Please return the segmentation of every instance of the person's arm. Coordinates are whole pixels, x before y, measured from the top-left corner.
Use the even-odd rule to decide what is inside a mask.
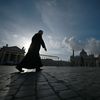
[[[41,40],[41,44],[45,51],[47,51],[45,44],[42,38]]]

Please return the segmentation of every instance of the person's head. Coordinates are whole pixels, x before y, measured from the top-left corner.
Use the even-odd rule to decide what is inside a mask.
[[[42,32],[44,31],[40,30],[37,32],[42,35],[44,33]]]

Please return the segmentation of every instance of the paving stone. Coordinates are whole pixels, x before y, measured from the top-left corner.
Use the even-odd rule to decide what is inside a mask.
[[[9,90],[7,94],[9,96],[15,95],[16,94],[16,90]]]
[[[0,96],[0,100],[5,100],[5,96]]]
[[[16,98],[13,100],[36,100],[35,97],[36,96],[26,96],[28,97],[22,97]]]
[[[97,99],[96,97],[96,100],[100,100],[100,95]]]
[[[13,96],[6,96],[4,100],[12,100],[13,98]]]
[[[75,97],[77,97],[77,94],[74,92],[70,90],[66,90],[64,91],[60,91],[60,93],[59,94],[62,99],[67,99]]]
[[[41,82],[40,83],[38,80],[37,85],[44,85],[49,83],[47,81]]]
[[[38,82],[45,82],[46,81],[45,78],[40,78],[39,77]]]
[[[93,87],[91,88],[86,90],[86,92],[84,91],[86,93],[88,93],[86,94],[92,97],[95,97],[96,98],[100,96],[100,89],[99,88],[95,88]]]
[[[59,91],[68,90],[68,87],[67,87],[63,85],[58,85],[60,84],[54,86],[55,91]]]
[[[51,87],[47,84],[38,84],[37,87],[38,90],[45,89],[50,89]]]
[[[67,99],[69,100],[83,100],[83,98],[79,97],[74,97],[72,98]]]
[[[11,91],[11,89],[14,90],[18,89],[20,86],[21,85],[8,85],[8,86],[10,89]]]
[[[53,90],[51,89],[47,89],[45,90],[46,89],[37,91],[38,98],[40,98],[50,96],[55,94]]]
[[[95,100],[95,99],[92,95],[88,95],[90,94],[86,92],[88,91],[82,91],[81,90],[80,95],[84,100]]]
[[[57,82],[57,80],[50,78],[48,78],[48,81],[51,82]]]
[[[30,86],[26,85],[28,86],[21,86],[20,91],[24,91],[35,90],[35,86],[33,85],[28,85]]]
[[[0,96],[6,96],[8,92],[9,91],[0,91]]]
[[[33,90],[29,90],[31,91],[19,91],[16,95],[15,97],[18,97],[16,98],[20,97],[24,97],[31,96],[35,95],[35,91]]]
[[[37,100],[61,100],[55,95],[50,95],[50,96],[40,98]]]

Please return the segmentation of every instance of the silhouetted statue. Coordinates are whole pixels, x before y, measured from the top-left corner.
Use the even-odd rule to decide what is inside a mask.
[[[41,69],[39,68],[43,66],[41,60],[39,53],[39,51],[42,44],[42,46],[46,52],[47,50],[45,44],[42,38],[43,32],[42,30],[39,30],[39,32],[35,34],[32,38],[32,42],[31,42],[30,46],[26,55],[23,59],[16,67],[20,72],[23,72],[22,68],[32,69],[36,68],[36,71],[40,71]]]

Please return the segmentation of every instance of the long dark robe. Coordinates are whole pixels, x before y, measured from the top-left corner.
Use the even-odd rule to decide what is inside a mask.
[[[39,53],[39,51],[42,44],[43,49],[44,47],[45,49],[45,44],[42,38],[42,35],[38,33],[37,33],[32,37],[32,41],[28,51],[26,55],[23,59],[17,66],[23,68],[31,69],[39,67],[42,67],[43,66],[41,60]]]

